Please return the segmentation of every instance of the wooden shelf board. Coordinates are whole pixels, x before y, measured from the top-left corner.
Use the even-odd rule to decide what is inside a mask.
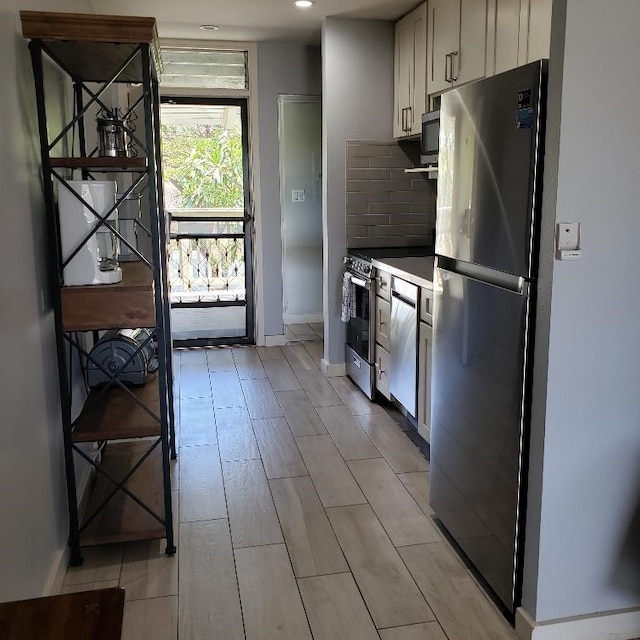
[[[158,539],[166,537],[165,527],[122,491],[118,491],[81,534],[81,546],[87,546],[150,539]],[[159,516],[164,517],[164,501],[161,446],[159,444],[127,483],[127,488]],[[150,446],[151,441],[129,441],[109,444],[105,449],[101,466],[116,479],[122,479]],[[99,472],[84,516],[91,515],[113,489],[114,485]]]
[[[50,165],[54,168],[89,169],[96,171],[103,170],[115,171],[128,170],[145,170],[147,165],[147,161],[145,157],[126,158],[122,157],[55,157],[50,159]]]
[[[102,82],[108,81],[139,44],[149,45],[155,69],[159,75],[162,69],[160,50],[155,18],[149,17],[113,16],[104,15],[27,11],[21,11],[22,32],[25,38],[45,41],[53,54],[64,66],[74,79],[85,81]],[[118,77],[116,82],[143,82],[143,76],[141,56],[137,56]]]
[[[65,331],[85,331],[115,328],[135,328],[155,326],[155,314],[152,273],[146,264],[140,261],[122,263],[123,278],[120,283],[109,285],[87,285],[63,287],[61,292],[63,324]]]
[[[73,442],[91,442],[105,440],[160,436],[161,430],[159,422],[151,416],[124,390],[117,386],[101,392],[100,388],[92,390],[76,423],[72,436]],[[160,418],[159,382],[158,377],[154,374],[143,387],[130,388],[136,397]]]
[[[20,11],[23,35],[25,38],[51,40],[121,43],[153,43],[157,41],[156,19],[152,17],[138,17],[111,15],[64,13],[59,12]]]

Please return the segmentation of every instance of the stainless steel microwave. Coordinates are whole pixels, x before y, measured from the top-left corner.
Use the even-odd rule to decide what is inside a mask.
[[[420,161],[422,165],[437,166],[438,162],[439,140],[440,116],[440,110],[425,113],[422,115],[421,148]]]

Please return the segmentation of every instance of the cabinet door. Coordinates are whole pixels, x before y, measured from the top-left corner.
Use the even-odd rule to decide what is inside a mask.
[[[376,276],[377,295],[383,298],[388,301],[390,300],[391,280],[391,275],[387,272],[382,271],[378,270]]]
[[[411,79],[413,72],[413,54],[414,50],[413,25],[410,14],[398,22],[395,31],[395,75],[394,110],[394,137],[401,137],[407,135],[405,128],[407,124],[406,114],[411,102]]]
[[[521,6],[522,0],[495,0],[495,13],[490,19],[490,28],[495,35],[493,42],[493,51],[488,51],[489,67],[487,71],[487,75],[497,74],[514,68],[518,66],[519,41]]]
[[[487,0],[460,0],[460,25],[459,36],[460,46],[458,56],[453,56],[453,71],[452,75],[456,84],[461,84],[485,77],[487,14]]]
[[[390,399],[389,380],[389,376],[390,356],[388,352],[378,345],[376,345],[375,372],[375,378],[376,388],[385,399]]]
[[[378,296],[376,298],[376,342],[388,351],[390,347],[390,302]]]
[[[418,369],[418,433],[428,442],[430,443],[431,405],[432,352],[433,338],[433,332],[432,327],[421,321],[419,334]]]
[[[522,61],[522,65],[531,62],[541,59],[549,57],[550,49],[551,16],[552,12],[552,0],[529,0],[528,5],[528,23],[526,33],[527,37],[526,44],[526,56]]]
[[[413,49],[412,53],[413,61],[412,91],[411,110],[409,115],[411,134],[421,134],[421,116],[426,111],[427,79],[427,6],[425,2],[412,12],[413,20]]]
[[[459,51],[460,43],[460,0],[430,0],[429,5],[428,34],[428,72],[427,79],[429,94],[437,93],[450,87],[452,83],[449,79],[450,71],[450,54]]]

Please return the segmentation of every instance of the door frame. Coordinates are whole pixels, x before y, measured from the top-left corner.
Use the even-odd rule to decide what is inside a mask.
[[[255,344],[256,340],[255,286],[253,246],[255,235],[255,224],[251,182],[250,131],[250,120],[249,116],[250,104],[249,97],[230,97],[192,96],[182,95],[178,92],[165,91],[160,98],[160,104],[216,105],[233,106],[240,106],[241,114],[243,166],[244,214],[244,244],[246,317],[246,333],[245,337],[233,340],[233,344]],[[173,340],[173,346],[178,347],[204,347],[230,344],[230,340],[226,338],[198,338],[183,340]]]
[[[194,49],[213,49],[242,51],[246,52],[247,60],[248,88],[239,90],[233,89],[218,89],[175,87],[159,87],[161,97],[165,96],[201,98],[238,97],[247,99],[249,106],[249,134],[250,156],[251,202],[254,232],[253,252],[254,262],[253,266],[254,286],[254,314],[255,342],[257,346],[264,346],[267,342],[265,335],[264,286],[262,237],[262,203],[260,153],[260,137],[258,127],[259,106],[258,101],[258,76],[257,72],[258,52],[257,43],[253,42],[206,40],[193,40],[174,38],[161,38],[161,47]]]

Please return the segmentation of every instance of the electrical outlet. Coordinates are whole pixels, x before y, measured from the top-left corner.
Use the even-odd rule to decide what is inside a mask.
[[[560,260],[575,260],[581,258],[580,239],[580,223],[561,223],[556,224],[556,257]]]
[[[292,190],[292,202],[297,203],[304,203],[306,199],[306,197],[305,190],[301,189],[302,190]]]

